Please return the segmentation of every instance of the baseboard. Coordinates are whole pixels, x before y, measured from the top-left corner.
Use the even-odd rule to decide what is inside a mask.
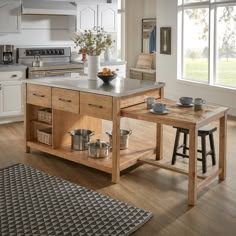
[[[4,124],[9,123],[23,121],[24,120],[24,116],[19,116],[15,117],[0,117],[0,124]]]

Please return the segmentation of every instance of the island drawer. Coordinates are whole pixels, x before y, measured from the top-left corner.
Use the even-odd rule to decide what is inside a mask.
[[[53,109],[56,109],[70,112],[75,113],[79,113],[79,93],[80,92],[71,90],[56,88],[52,88],[52,105]]]
[[[138,94],[134,95],[132,95],[124,97],[121,98],[120,107],[121,108],[123,108],[135,105],[142,103],[144,103],[146,98],[149,97],[153,97],[157,99],[161,97],[161,93],[159,88],[159,90],[154,89],[153,91],[142,92]]]
[[[27,103],[30,104],[37,105],[39,106],[51,108],[52,103],[51,102],[51,87],[41,85],[27,84]]]
[[[83,115],[87,115],[102,119],[111,120],[112,118],[112,97],[110,96],[101,95],[83,92],[80,92],[80,114]]]

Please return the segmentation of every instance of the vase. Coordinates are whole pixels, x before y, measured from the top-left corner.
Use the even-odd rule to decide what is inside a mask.
[[[99,70],[100,64],[100,56],[93,56],[89,55],[88,58],[88,79],[91,80],[97,80],[97,74]]]
[[[111,48],[109,47],[107,47],[104,53],[104,60],[107,61],[111,61],[112,59],[112,55]]]

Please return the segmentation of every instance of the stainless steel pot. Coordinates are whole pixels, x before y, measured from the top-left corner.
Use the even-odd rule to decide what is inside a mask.
[[[128,147],[129,140],[129,136],[132,134],[132,130],[127,130],[121,129],[120,132],[120,147],[121,151],[123,149],[127,149]],[[109,141],[111,146],[112,144],[112,132],[110,131],[111,132],[106,132],[106,133],[109,137]]]
[[[71,149],[76,150],[88,150],[87,143],[90,142],[90,138],[93,134],[94,136],[94,131],[83,129],[78,129],[68,132],[71,136]]]
[[[96,142],[91,142],[87,143],[88,149],[88,156],[98,158],[103,158],[108,157],[109,153],[110,145],[108,142],[102,141],[99,139],[97,139]]]

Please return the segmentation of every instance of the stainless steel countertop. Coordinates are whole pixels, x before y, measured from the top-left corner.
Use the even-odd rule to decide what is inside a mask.
[[[124,78],[117,78],[113,80],[110,84],[104,84],[100,79],[92,80],[88,80],[88,76],[80,76],[78,77],[50,77],[34,79],[29,79],[23,80],[24,83],[42,85],[60,88],[62,88],[81,91],[105,95],[120,97],[134,94],[136,93],[148,91],[152,89],[164,87],[166,83],[159,82],[155,82],[144,80],[140,80]]]

